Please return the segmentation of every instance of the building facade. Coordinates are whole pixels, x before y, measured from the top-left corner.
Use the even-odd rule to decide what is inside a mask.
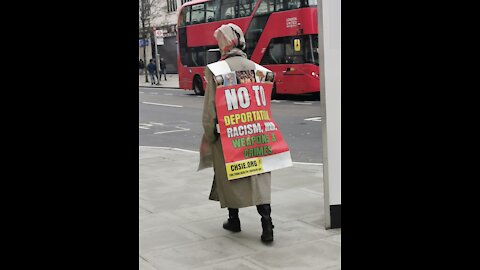
[[[161,58],[165,58],[167,73],[171,74],[174,73],[178,73],[177,62],[177,40],[176,42],[177,31],[176,31],[178,11],[182,4],[183,4],[192,0],[150,0],[150,29],[163,30],[164,39],[163,37],[164,45],[158,45],[157,47]],[[147,62],[151,59],[155,59],[154,40],[150,34],[146,41],[142,41],[141,36],[139,39],[139,58],[144,60],[144,50],[143,46],[145,46],[145,50]]]

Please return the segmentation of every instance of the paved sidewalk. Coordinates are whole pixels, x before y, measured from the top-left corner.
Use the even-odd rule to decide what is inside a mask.
[[[151,85],[151,79],[149,75],[148,79],[149,83],[145,82],[145,75],[139,75],[139,87],[145,87],[164,88],[179,88],[178,74],[167,74],[167,80],[165,81],[163,74],[162,76],[162,80],[160,81],[160,85]]]
[[[324,207],[322,165],[294,163],[294,166],[272,172],[272,218],[274,225],[274,242],[269,245],[263,244],[260,239],[262,229],[259,215],[254,207],[242,208],[239,212],[242,228],[240,233],[232,233],[223,229],[222,224],[228,216],[228,211],[221,208],[218,202],[208,200],[213,174],[212,168],[196,172],[199,156],[198,152],[177,149],[139,146],[139,267],[144,270],[167,269],[171,270],[188,269],[206,270],[217,269],[253,270],[264,269],[300,269],[335,270],[340,269],[341,249],[341,229],[324,230]]]

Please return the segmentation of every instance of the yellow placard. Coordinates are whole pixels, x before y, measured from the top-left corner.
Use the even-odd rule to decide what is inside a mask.
[[[232,180],[262,173],[264,172],[264,171],[261,158],[253,158],[244,160],[241,161],[233,162],[225,164],[226,165],[226,169],[227,175],[228,180]]]
[[[294,50],[298,52],[301,51],[301,44],[300,39],[295,39],[294,42]]]

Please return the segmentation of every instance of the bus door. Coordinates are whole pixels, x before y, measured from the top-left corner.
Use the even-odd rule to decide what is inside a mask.
[[[285,50],[284,52],[282,76],[284,81],[282,86],[296,93],[301,93],[307,91],[306,87],[308,87],[307,79],[305,76],[305,72],[303,69],[304,64],[303,37],[289,37],[284,39]]]

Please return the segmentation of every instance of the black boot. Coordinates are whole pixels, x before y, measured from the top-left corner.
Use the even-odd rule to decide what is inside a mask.
[[[236,208],[228,208],[229,212],[229,217],[227,221],[223,223],[223,228],[230,231],[235,232],[239,232],[241,231],[240,222],[238,215],[239,210]]]
[[[272,224],[272,220],[270,216],[271,212],[271,209],[270,204],[265,204],[261,205],[256,205],[258,213],[261,215],[262,230],[263,229],[261,237],[262,242],[269,242],[273,241],[273,231],[274,225]]]

